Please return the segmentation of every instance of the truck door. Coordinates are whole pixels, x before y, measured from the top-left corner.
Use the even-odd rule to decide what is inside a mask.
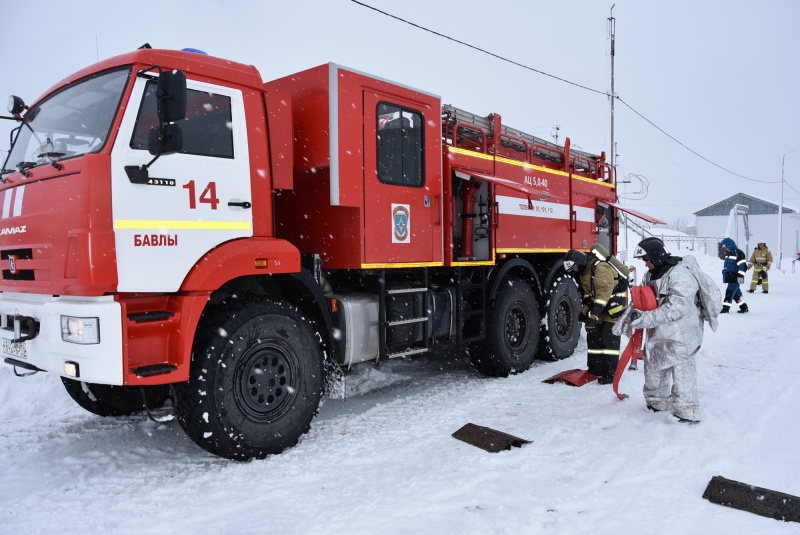
[[[133,183],[126,174],[124,166],[141,166],[153,159],[147,149],[147,137],[150,129],[158,123],[155,105],[156,81],[139,78],[135,84],[112,155],[112,204],[115,233],[119,291],[176,291],[192,267],[207,251],[228,240],[252,235],[250,171],[243,97],[240,90],[188,80],[187,117],[180,123],[183,135],[183,145],[180,153],[162,156],[149,167],[149,179],[146,184]]]
[[[365,263],[412,263],[441,261],[441,227],[437,226],[441,183],[440,174],[431,164],[434,154],[426,154],[426,118],[423,112],[415,108],[413,102],[406,102],[396,97],[383,96],[372,91],[364,91],[364,151]]]

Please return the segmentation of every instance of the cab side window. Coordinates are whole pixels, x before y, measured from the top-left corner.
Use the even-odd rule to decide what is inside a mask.
[[[414,187],[422,187],[425,181],[424,172],[424,118],[420,112],[386,102],[380,102],[377,107],[377,146],[378,178],[382,183]]]
[[[189,89],[187,93],[187,109],[186,118],[179,122],[183,135],[183,145],[180,153],[225,158],[234,158],[232,126],[231,101],[229,97]],[[155,94],[156,82],[148,82],[140,108],[130,146],[135,149],[147,150],[149,129],[158,125]]]

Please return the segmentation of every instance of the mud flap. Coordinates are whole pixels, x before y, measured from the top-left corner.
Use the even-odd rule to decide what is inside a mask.
[[[738,509],[782,521],[800,522],[800,498],[787,494],[746,484],[724,478],[720,476],[713,476],[702,497],[714,503]]]
[[[597,379],[597,376],[585,370],[575,369],[562,372],[542,381],[544,383],[552,384],[556,382],[562,382],[579,387],[584,385]]]
[[[494,453],[506,450],[510,450],[512,446],[518,447],[531,442],[490,428],[468,423],[452,434],[453,437],[467,443],[490,452]]]

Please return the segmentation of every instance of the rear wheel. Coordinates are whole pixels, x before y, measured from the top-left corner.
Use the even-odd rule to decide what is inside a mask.
[[[88,383],[62,377],[61,379],[69,396],[86,410],[94,414],[105,417],[110,416],[125,416],[144,411],[145,406],[139,386],[118,386]],[[169,385],[141,386],[144,389],[147,401],[147,408],[151,410],[162,407],[170,395]]]
[[[497,298],[490,307],[488,313],[486,341],[471,350],[471,360],[478,370],[487,375],[501,377],[523,372],[529,368],[535,358],[539,339],[539,313],[534,293],[529,283],[519,278],[512,278],[507,280],[499,291]]]
[[[580,336],[580,324],[578,317],[581,307],[580,294],[575,280],[571,277],[562,275],[554,281],[551,290],[550,296],[545,307],[545,319],[540,336],[540,345],[539,358],[546,360],[560,360],[572,355],[578,343]]]
[[[177,413],[179,422],[193,441],[211,453],[236,460],[265,457],[295,445],[299,437],[307,431],[317,411],[324,386],[323,355],[319,341],[309,321],[303,318],[297,309],[284,304],[253,296],[208,311],[199,325],[193,353],[189,381],[179,386]]]

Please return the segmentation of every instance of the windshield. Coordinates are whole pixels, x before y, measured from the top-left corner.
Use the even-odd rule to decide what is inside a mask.
[[[17,129],[16,137],[2,171],[3,175],[41,165],[50,164],[62,159],[99,151],[107,139],[131,69],[126,68],[103,73],[70,85],[29,110],[22,123]]]

